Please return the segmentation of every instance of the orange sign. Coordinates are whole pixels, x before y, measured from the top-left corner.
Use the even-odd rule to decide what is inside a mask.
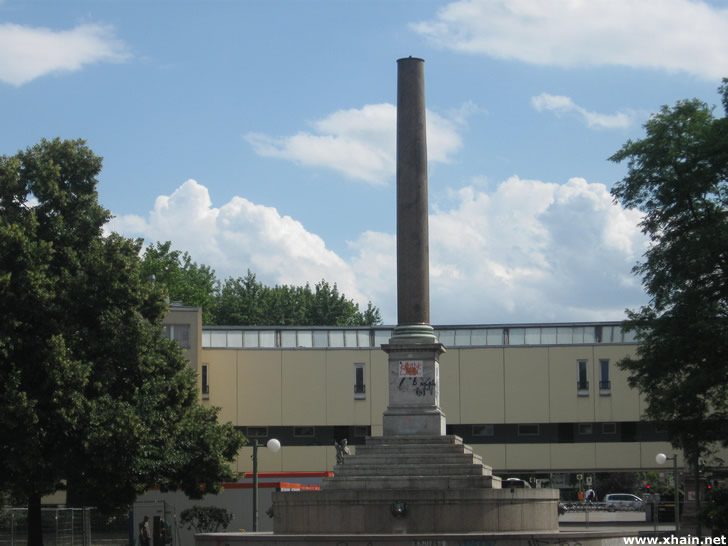
[[[400,361],[399,366],[399,377],[423,377],[423,361]]]

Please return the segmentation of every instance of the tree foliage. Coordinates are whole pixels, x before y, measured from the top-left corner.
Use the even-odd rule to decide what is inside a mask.
[[[171,241],[162,243],[158,242],[146,248],[143,255],[142,272],[148,278],[153,274],[156,283],[167,289],[169,301],[178,301],[188,305],[201,307],[203,311],[203,322],[209,324],[214,322],[213,313],[215,306],[215,301],[219,283],[215,276],[215,272],[208,266],[193,262],[189,253],[171,249]]]
[[[271,288],[258,281],[254,273],[248,271],[245,277],[229,278],[222,283],[217,280],[214,270],[205,265],[197,265],[188,253],[171,249],[171,241],[151,245],[144,252],[142,269],[147,278],[153,275],[158,286],[167,291],[170,300],[201,307],[203,311],[203,322],[210,325],[325,326],[358,326],[381,324],[380,310],[370,303],[363,312],[356,303],[340,293],[336,284],[332,286],[323,279],[312,289],[309,284],[302,286],[278,285]]]
[[[714,489],[709,494],[704,509],[703,515],[706,522],[713,532],[713,537],[724,536],[728,533],[728,488]]]
[[[181,489],[194,498],[219,490],[219,483],[233,477],[229,466],[244,440],[230,425],[217,424],[216,410],[203,408],[198,402],[195,376],[177,345],[161,336],[161,321],[167,311],[164,291],[148,281],[139,257],[142,243],[113,234],[104,238],[102,228],[111,215],[97,203],[96,184],[102,161],[81,141],[46,141],[10,157],[0,157],[0,461],[0,490],[29,503],[29,545],[40,545],[40,497],[67,486],[70,500],[109,509],[128,506],[138,494],[154,484],[169,489]]]
[[[635,266],[634,272],[642,277],[650,303],[638,310],[629,311],[624,327],[636,332],[641,341],[636,357],[623,359],[619,365],[630,372],[629,384],[643,392],[647,402],[646,417],[665,425],[675,446],[683,448],[690,462],[697,468],[697,460],[715,440],[724,440],[728,398],[728,117],[716,118],[711,107],[699,100],[682,100],[672,107],[664,106],[645,123],[646,138],[628,142],[609,159],[618,162],[627,160],[628,172],[625,178],[614,186],[612,193],[623,206],[641,210],[644,214],[641,226],[650,243],[642,262]],[[725,110],[728,115],[728,80],[719,88]]]
[[[180,523],[189,530],[194,530],[199,533],[206,532],[213,532],[225,530],[232,520],[233,515],[224,508],[213,506],[194,506],[194,507],[186,509],[181,512]]]
[[[316,284],[313,291],[308,283],[303,287],[280,285],[273,287],[266,286],[257,280],[254,274],[249,271],[244,278],[228,278],[221,287],[214,313],[215,324],[246,325],[357,326],[378,324],[382,322],[379,310],[370,303],[365,311],[361,312],[357,304],[340,293],[336,285],[332,286],[324,280]]]
[[[594,488],[596,491],[599,499],[603,499],[607,494],[616,493],[635,493],[639,491],[640,483],[639,474],[636,472],[605,472],[595,474],[595,483]]]

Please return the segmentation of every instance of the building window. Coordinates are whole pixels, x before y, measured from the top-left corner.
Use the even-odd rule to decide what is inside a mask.
[[[173,325],[164,325],[164,337],[177,342],[180,347],[184,349],[190,349],[190,325],[175,324]]]
[[[478,424],[476,425],[472,425],[472,436],[494,436],[494,424]]]
[[[612,422],[610,423],[602,423],[602,434],[608,435],[612,435],[617,433],[617,428],[616,423]]]
[[[593,434],[593,424],[591,423],[579,423],[578,426],[578,434],[581,435],[589,435]]]
[[[455,332],[455,346],[471,346],[471,331],[468,329],[456,329]]]
[[[504,329],[487,329],[487,345],[502,345],[506,343],[505,340]]]
[[[209,379],[208,364],[202,364],[201,369],[201,390],[203,399],[209,399]]]
[[[365,363],[354,363],[354,399],[366,399],[365,371]]]
[[[345,346],[345,340],[344,331],[334,330],[329,330],[328,333],[328,341],[329,347],[333,347],[340,348]]]
[[[310,426],[300,426],[296,427],[293,427],[293,433],[294,437],[314,437],[315,433],[314,427]]]
[[[372,344],[370,332],[367,330],[357,330],[358,347],[369,347],[373,346]],[[377,339],[377,334],[375,331],[375,343]],[[382,343],[386,343],[389,341],[382,341]]]
[[[523,345],[525,342],[525,328],[508,328],[508,345]]]
[[[440,330],[436,332],[437,338],[438,336],[438,341],[446,346],[455,346],[455,330]]]
[[[219,348],[223,348],[227,347],[227,333],[224,331],[211,331],[210,346],[212,347]]]
[[[524,343],[528,345],[541,344],[541,328],[526,328],[524,336]]]
[[[577,360],[577,392],[579,396],[589,396],[589,386],[587,370],[587,360]]]
[[[599,361],[600,365],[600,381],[599,383],[600,395],[610,395],[611,389],[611,385],[609,369],[609,360],[605,359],[602,359]]]
[[[249,438],[264,438],[268,437],[268,427],[247,427],[246,436]]]
[[[317,330],[313,332],[313,347],[329,347],[328,340],[328,330]]]
[[[535,436],[539,435],[539,424],[518,424],[518,436]]]
[[[227,348],[243,348],[243,331],[227,331]]]
[[[297,344],[296,337],[296,330],[286,330],[281,332],[281,347],[286,348],[295,348]]]
[[[357,341],[357,332],[353,330],[348,330],[344,332],[344,341],[346,347],[352,347],[356,348],[358,346]]]
[[[276,347],[276,331],[259,331],[258,334],[259,342],[259,346],[265,348],[272,348]]]
[[[392,330],[374,330],[374,346],[377,347],[381,346],[383,344],[388,344],[392,334]]]
[[[557,344],[557,328],[541,328],[541,344]]]

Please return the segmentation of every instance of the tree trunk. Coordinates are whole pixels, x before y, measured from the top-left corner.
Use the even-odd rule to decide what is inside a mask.
[[[27,520],[28,526],[28,546],[43,546],[42,524],[41,501],[41,495],[35,492],[30,495],[28,502],[28,516]]]
[[[77,481],[69,477],[66,484],[66,506],[71,507],[83,507],[85,504],[80,488],[76,486]]]

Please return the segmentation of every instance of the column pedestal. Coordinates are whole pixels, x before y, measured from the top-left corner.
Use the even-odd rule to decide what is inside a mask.
[[[446,418],[440,407],[439,355],[446,351],[444,345],[436,342],[426,343],[406,341],[404,337],[397,339],[396,332],[389,343],[382,345],[382,349],[388,353],[389,405],[383,416],[383,436],[405,436],[416,435],[439,436],[446,435]]]

